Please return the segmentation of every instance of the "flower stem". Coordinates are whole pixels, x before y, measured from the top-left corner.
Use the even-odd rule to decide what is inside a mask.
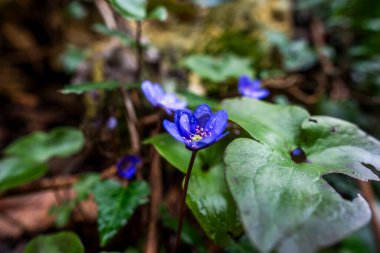
[[[186,198],[188,187],[189,182],[194,162],[195,162],[196,154],[197,154],[197,150],[196,150],[192,152],[192,153],[187,171],[185,178],[185,181],[183,190],[181,196],[180,208],[179,213],[180,216],[178,225],[176,238],[174,246],[171,253],[175,253],[181,236],[182,228],[183,224]]]

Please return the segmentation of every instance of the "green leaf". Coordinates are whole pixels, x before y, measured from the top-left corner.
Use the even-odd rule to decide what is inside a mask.
[[[363,164],[369,164],[379,169],[380,167],[380,142],[367,134],[361,130],[355,125],[345,121],[330,117],[324,116],[313,116],[302,122],[301,129],[300,144],[306,153],[310,161],[323,167],[322,171],[324,174],[332,172],[342,173],[364,181],[371,180],[380,180],[368,167]]]
[[[64,202],[59,205],[55,205],[50,208],[49,213],[55,217],[55,222],[58,227],[62,227],[66,225],[69,221],[72,213],[77,205],[82,201],[86,200],[92,192],[95,187],[100,181],[100,175],[96,173],[88,173],[81,176],[79,180],[74,184],[73,188],[76,194],[75,198],[69,200]]]
[[[181,172],[186,173],[190,159],[191,155],[191,151],[185,148],[184,144],[177,141],[171,136],[168,134],[161,134],[150,138],[144,141],[145,144],[152,144],[161,156],[162,156],[172,165],[176,168],[180,170]],[[199,155],[195,161],[193,168],[193,173],[198,173],[201,169],[201,163]]]
[[[286,34],[279,32],[270,31],[266,31],[266,36],[269,42],[278,48],[279,52],[280,52],[282,57],[283,67],[286,71],[298,71],[307,69],[311,67],[316,63],[317,59],[316,53],[312,50],[309,44],[304,40],[290,41]]]
[[[49,214],[55,217],[55,225],[59,228],[65,227],[70,220],[71,216],[71,215],[76,206],[76,201],[74,200],[69,200],[57,205],[53,205],[49,210]]]
[[[88,51],[76,47],[72,45],[68,45],[65,49],[65,50],[60,56],[60,62],[62,63],[63,67],[66,72],[71,73],[75,72],[81,63],[86,59],[88,55]]]
[[[198,75],[202,78],[215,82],[221,82],[225,81],[229,78],[237,78],[244,74],[249,75],[251,78],[253,75],[253,71],[251,66],[251,62],[248,58],[244,58],[231,54],[226,54],[219,57],[213,57],[206,55],[192,55],[188,57],[183,60],[182,65],[189,69]]]
[[[231,241],[230,235],[237,236],[242,233],[241,225],[239,218],[236,214],[236,208],[227,187],[224,176],[224,168],[223,164],[219,164],[212,167],[206,172],[201,171],[199,174],[193,175],[190,180],[186,202],[189,207],[208,236],[211,239],[221,246],[227,246]]]
[[[112,180],[108,180],[98,184],[97,185],[94,192],[95,200],[98,206],[98,228],[100,235],[101,247],[105,246],[108,241],[126,224],[138,206],[147,202],[147,197],[149,194],[149,187],[147,183],[143,181],[137,181],[132,183],[126,188],[116,181]]]
[[[205,253],[207,252],[204,244],[202,236],[198,233],[200,232],[194,228],[190,223],[185,220],[184,222],[182,231],[181,236],[181,240],[186,243],[190,245],[195,247],[200,253]],[[178,225],[178,220],[174,218],[171,216],[166,208],[161,208],[161,218],[163,226],[171,229],[175,231],[177,231]]]
[[[78,2],[74,1],[76,2],[71,2],[66,8],[66,13],[71,17],[79,20],[80,19],[84,18],[87,14],[86,10],[82,4]]]
[[[48,169],[46,165],[33,161],[16,157],[8,157],[0,160],[0,192],[28,183],[41,177],[46,173]]]
[[[76,84],[66,85],[61,91],[61,93],[66,94],[82,94],[82,93],[91,91],[99,89],[108,90],[112,90],[123,87],[123,88],[127,89],[136,88],[140,88],[140,84],[135,83],[121,84],[115,81],[104,81],[106,82],[86,83]]]
[[[110,2],[117,12],[119,12],[124,18],[134,20],[143,20],[146,16],[146,11],[147,1],[145,0],[111,0]]]
[[[237,99],[225,100],[222,107],[228,111],[229,119],[237,123],[242,127],[254,138],[261,142],[267,143],[279,148],[281,150],[285,150],[285,155],[298,146],[296,139],[299,134],[299,129],[301,124],[309,115],[307,111],[297,106],[291,106],[277,105],[253,99],[245,98],[241,99]]]
[[[210,106],[213,110],[215,110],[219,108],[219,104],[217,100],[204,96],[200,96],[190,92],[179,93],[186,99],[187,103],[187,106],[191,109],[195,109],[198,105],[202,104],[206,104]]]
[[[154,19],[162,21],[165,21],[167,19],[168,15],[167,9],[163,6],[158,6],[148,14],[148,18],[150,19]]]
[[[32,240],[27,244],[23,253],[69,253],[67,252],[74,253],[84,253],[84,249],[82,244],[78,236],[71,232],[60,232],[54,234],[38,236]]]
[[[343,238],[369,221],[370,217],[370,211],[367,204],[361,196],[357,197],[353,202],[342,199],[328,184],[315,173],[314,167],[306,163],[296,164],[289,158],[284,157],[281,153],[266,145],[250,139],[237,139],[230,144],[225,153],[226,171],[226,177],[228,185],[237,204],[244,227],[251,241],[261,252],[269,252],[276,248],[278,252],[301,253],[313,252],[320,247],[326,246]]]
[[[222,159],[221,155],[230,139],[226,137],[222,140],[208,148],[198,152],[189,185],[187,199],[187,204],[208,236],[218,244],[224,246],[230,244],[230,236],[239,234],[241,231],[241,226],[236,212],[236,208],[228,191],[226,183],[224,179]],[[163,134],[150,138],[146,142],[154,145],[156,150],[170,163],[179,170],[184,173],[187,171],[187,167],[192,153],[186,149],[183,143],[180,143],[168,134]],[[205,173],[201,168],[208,169]]]
[[[18,156],[36,162],[43,163],[54,157],[67,157],[81,150],[84,144],[84,137],[81,131],[75,128],[67,127],[60,127],[54,129],[47,133],[43,132],[36,132],[15,141],[5,149],[5,154],[9,155]]]
[[[108,27],[103,24],[98,24],[100,23],[92,25],[93,30],[103,35],[115,37],[119,39],[123,45],[127,46],[134,45],[135,43],[135,39],[125,33],[121,32],[117,30],[108,28]]]
[[[304,110],[293,106],[273,105],[260,101],[246,98],[226,100],[222,105],[228,112],[229,118],[245,129],[255,139],[240,138],[232,142],[226,149],[225,156],[227,184],[237,205],[244,228],[251,242],[262,252],[268,252],[275,250],[281,253],[308,253],[339,241],[368,222],[370,218],[370,211],[366,202],[360,195],[352,201],[345,200],[320,176],[329,173],[342,173],[363,180],[374,179],[378,180],[377,176],[362,163],[369,164],[380,169],[380,143],[350,123],[329,117],[311,116]],[[294,163],[289,153],[296,147],[301,147],[306,153],[307,161],[302,163]]]
[[[81,177],[78,182],[74,184],[73,188],[76,194],[76,198],[81,201],[87,199],[89,194],[92,193],[93,190],[98,183],[100,183],[100,175],[96,173],[88,173],[86,174],[81,176]]]

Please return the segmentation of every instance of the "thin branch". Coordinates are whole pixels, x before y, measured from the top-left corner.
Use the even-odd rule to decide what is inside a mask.
[[[8,221],[9,224],[15,226],[19,228],[24,232],[27,232],[28,230],[28,228],[22,223],[17,219],[13,217],[4,211],[2,210],[0,210],[0,215],[4,217],[6,221]]]
[[[96,0],[95,3],[105,23],[108,28],[112,29],[116,29],[117,27],[117,23],[113,15],[111,8],[109,8],[108,4],[103,0]]]
[[[138,125],[136,114],[130,97],[128,92],[123,88],[120,88],[120,92],[123,98],[124,105],[126,109],[128,115],[127,116],[127,123],[131,139],[132,153],[139,153],[140,151],[140,142],[139,133],[137,127],[137,123]]]
[[[364,197],[367,201],[369,205],[372,214],[371,223],[374,238],[377,246],[378,252],[380,252],[380,224],[377,215],[376,199],[370,182],[365,182],[358,180],[358,184]]]
[[[153,149],[152,156],[151,169],[150,176],[149,180],[152,191],[150,205],[150,217],[149,221],[148,230],[147,242],[144,253],[156,253],[158,246],[157,224],[159,219],[159,210],[162,197],[162,185],[161,162],[161,156]]]
[[[325,75],[332,77],[332,83],[331,98],[334,100],[343,100],[349,97],[350,93],[344,81],[339,75],[336,70],[330,58],[326,55],[325,50],[326,46],[325,37],[325,31],[323,23],[319,18],[313,18],[311,25],[311,33],[313,41],[318,53],[319,60],[322,66],[322,69]]]
[[[157,151],[151,146],[151,154],[152,160],[151,164],[149,180],[152,194],[151,193],[150,210],[150,217],[149,221],[148,230],[147,242],[144,253],[156,253],[158,248],[158,236],[157,225],[159,218],[159,210],[162,197],[163,186],[162,185],[161,161],[161,157]],[[157,122],[157,126],[152,132],[151,136],[157,135],[160,132],[162,124],[162,112],[158,113],[159,117],[156,122]]]
[[[141,79],[143,64],[143,48],[141,44],[142,30],[142,21],[138,20],[137,22],[136,20],[136,40],[137,58],[137,67],[135,79],[138,83],[139,81],[140,83]]]
[[[138,130],[137,125],[137,119],[133,104],[130,97],[129,93],[123,88],[119,89],[121,95],[123,99],[123,102],[127,112],[126,117],[127,115],[127,124],[130,136],[132,151],[132,153],[139,154],[141,148],[140,143],[140,139]],[[112,10],[107,3],[103,0],[96,0],[96,5],[108,28],[113,29],[117,29],[117,22],[114,15]],[[140,179],[142,178],[141,170],[137,170],[137,178]]]
[[[15,196],[33,193],[36,192],[48,190],[64,189],[70,187],[78,181],[80,177],[79,175],[75,175],[71,176],[60,176],[52,178],[48,178],[42,179],[33,183],[28,184],[8,191],[4,193],[7,197],[11,196]],[[113,177],[116,172],[116,166],[111,166],[104,170],[101,175],[101,179],[109,178]]]

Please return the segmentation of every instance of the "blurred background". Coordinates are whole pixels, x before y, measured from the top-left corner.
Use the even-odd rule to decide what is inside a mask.
[[[224,98],[237,96],[236,85],[238,76],[245,73],[262,80],[263,85],[271,91],[269,101],[281,104],[295,104],[307,108],[311,114],[333,116],[353,122],[375,137],[380,138],[380,1],[371,0],[163,0],[150,0],[147,9],[153,9],[160,5],[165,6],[169,14],[166,21],[149,21],[142,24],[142,40],[144,47],[143,78],[160,81],[168,89],[176,90],[191,103],[207,95],[210,102]],[[115,91],[88,93],[84,96],[65,95],[60,92],[66,85],[116,80],[123,82],[133,80],[138,63],[134,52],[128,46],[139,28],[135,23],[120,19],[116,21],[123,23],[124,31],[116,32],[107,28],[101,1],[89,0],[56,0],[0,0],[0,151],[16,139],[37,130],[47,130],[59,126],[80,126],[88,141],[85,150],[71,159],[52,161],[48,177],[80,172],[101,170],[112,164],[127,148],[123,140],[128,138],[123,121],[122,100]],[[54,219],[46,214],[55,199],[49,195],[38,195],[20,199],[0,199],[0,252],[22,252],[23,245],[36,234],[55,230]],[[324,252],[375,252],[375,240],[366,228],[341,244]],[[70,225],[84,237],[97,226],[91,218]],[[354,193],[356,187],[341,186],[341,179],[330,178],[343,192]],[[115,119],[120,124],[117,131],[110,131],[110,119]],[[97,243],[84,240],[91,252],[97,252]],[[88,217],[94,217],[93,207],[90,202],[87,207]],[[34,210],[30,204],[32,200],[40,206],[40,210]],[[379,184],[373,184],[376,194],[380,194]]]

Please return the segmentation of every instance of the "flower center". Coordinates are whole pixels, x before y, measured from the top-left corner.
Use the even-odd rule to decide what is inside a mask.
[[[200,141],[206,137],[210,137],[212,135],[210,131],[199,126],[198,125],[194,134],[190,134],[190,139],[183,137],[188,143],[192,142],[196,142]]]

